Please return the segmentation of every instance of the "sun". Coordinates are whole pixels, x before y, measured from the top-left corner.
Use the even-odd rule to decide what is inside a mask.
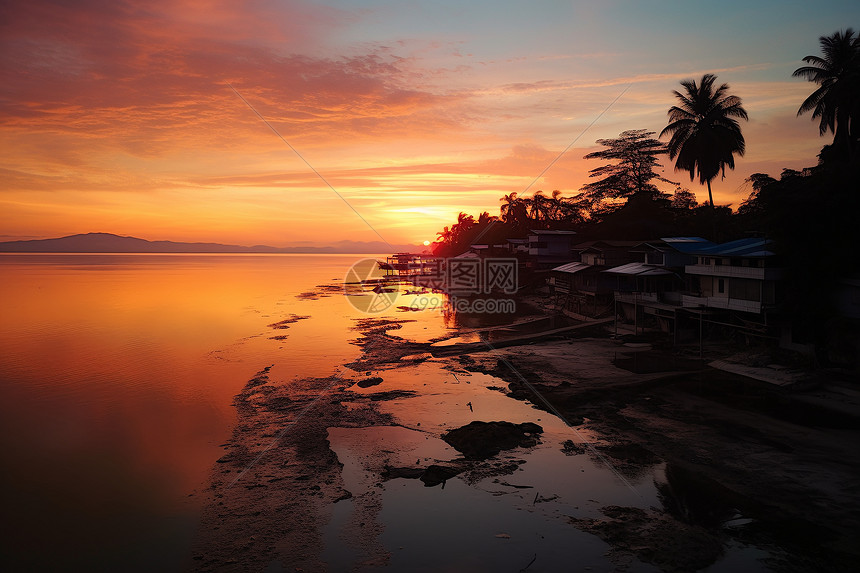
[[[428,240],[425,240],[423,243],[424,246],[428,246],[432,243]]]

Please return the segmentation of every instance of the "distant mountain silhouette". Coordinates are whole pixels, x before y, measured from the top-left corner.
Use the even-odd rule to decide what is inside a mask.
[[[314,246],[274,247],[262,245],[249,246],[228,245],[216,243],[191,243],[168,241],[150,241],[143,239],[106,233],[86,233],[51,239],[10,241],[0,242],[0,252],[42,252],[65,253],[306,253],[310,254],[341,253],[347,254],[368,253],[387,253],[392,251],[417,252],[420,248],[413,245],[389,245],[379,241],[371,242],[341,241],[325,247]]]

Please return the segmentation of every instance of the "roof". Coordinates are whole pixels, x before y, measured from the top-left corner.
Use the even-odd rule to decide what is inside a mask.
[[[551,271],[574,274],[592,267],[584,263],[578,262],[571,262],[551,269]]]
[[[472,251],[467,251],[463,253],[452,258],[458,259],[475,258],[479,258],[478,254]]]
[[[667,245],[680,252],[687,254],[691,254],[701,249],[711,247],[715,245],[713,242],[700,237],[667,237],[659,239]]]
[[[713,244],[712,242],[703,238],[699,237],[661,237],[660,240],[670,244],[699,244],[704,243]]]
[[[577,244],[572,248],[579,251],[594,250],[600,251],[607,248],[630,248],[642,244],[642,241],[634,240],[593,240]]]
[[[729,256],[760,257],[774,256],[773,252],[766,248],[773,241],[762,238],[745,238],[724,243],[712,245],[708,247],[695,250],[694,254],[706,255]]]
[[[529,231],[531,234],[542,235],[540,234],[549,235],[573,235],[577,233],[575,231],[559,230],[542,230],[531,230]]]
[[[675,274],[664,268],[646,264],[639,262],[633,262],[603,271],[607,273],[623,275],[648,276],[657,276],[670,275]]]
[[[699,237],[666,237],[656,240],[645,241],[637,244],[630,252],[644,252],[649,249],[667,253],[670,249],[686,254],[692,254],[701,249],[716,245],[714,243],[706,239]]]

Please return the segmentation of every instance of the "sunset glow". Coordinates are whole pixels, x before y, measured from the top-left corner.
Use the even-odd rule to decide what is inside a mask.
[[[0,240],[54,237],[77,233],[106,232],[152,239],[288,246],[304,242],[327,244],[341,240],[370,241],[422,244],[461,212],[497,214],[501,195],[526,188],[575,194],[595,165],[582,159],[598,138],[614,137],[624,129],[662,130],[678,81],[710,71],[742,98],[751,120],[744,127],[748,152],[724,181],[714,181],[715,202],[737,205],[750,193],[743,179],[753,173],[811,166],[826,138],[819,138],[817,123],[795,113],[812,86],[790,76],[805,55],[818,53],[818,37],[860,22],[857,2],[723,4],[702,6],[670,1],[655,9],[625,2],[602,7],[592,3],[312,1],[84,1],[71,3],[38,0],[4,5],[0,53],[4,81],[0,109],[3,184],[0,188]],[[708,192],[664,161],[665,175],[705,198]],[[230,84],[301,156],[296,154],[230,89]],[[534,179],[570,145],[570,150],[539,179]]]

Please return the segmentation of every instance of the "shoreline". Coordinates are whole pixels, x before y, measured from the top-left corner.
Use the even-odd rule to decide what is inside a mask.
[[[684,570],[703,563],[689,560],[704,552],[714,563],[728,542],[771,549],[767,565],[778,570],[799,562],[811,570],[846,571],[860,559],[857,542],[860,468],[856,410],[846,414],[849,428],[822,428],[803,423],[786,403],[784,390],[706,366],[703,362],[646,345],[627,346],[600,333],[601,324],[588,324],[498,339],[489,350],[485,341],[435,347],[397,337],[396,330],[409,318],[363,319],[356,324],[361,357],[346,366],[354,372],[336,378],[292,380],[288,388],[270,381],[264,368],[235,399],[240,419],[210,486],[201,532],[208,528],[195,546],[193,570],[208,571],[222,567],[260,569],[280,559],[285,567],[308,571],[323,568],[324,524],[331,521],[335,504],[347,500],[355,508],[346,526],[356,562],[366,569],[384,566],[393,557],[379,541],[385,527],[379,520],[381,494],[370,486],[358,493],[345,487],[343,461],[338,459],[326,428],[402,427],[403,421],[379,406],[421,396],[422,391],[356,385],[366,373],[388,379],[386,372],[415,369],[427,361],[444,363],[447,370],[488,374],[505,381],[509,387],[493,390],[547,411],[531,393],[535,389],[576,431],[601,437],[591,454],[622,475],[635,475],[661,461],[679,494],[665,494],[663,510],[602,506],[603,517],[571,518],[571,527],[597,536],[610,545],[609,559],[620,569],[637,560],[668,570]],[[380,488],[386,471],[396,470],[394,477],[418,477],[422,468],[390,468],[375,462]],[[273,431],[298,415],[302,416],[283,440]],[[244,467],[269,443],[276,443],[245,473]],[[282,523],[298,518],[302,525],[285,531]],[[224,485],[241,472],[241,487]],[[438,431],[408,427],[438,439]],[[582,445],[571,442],[572,453],[585,453]],[[672,541],[655,547],[655,536]],[[775,399],[783,411],[766,403]],[[727,530],[723,522],[741,523]],[[295,383],[306,395],[297,397]],[[251,527],[256,535],[242,535]]]

